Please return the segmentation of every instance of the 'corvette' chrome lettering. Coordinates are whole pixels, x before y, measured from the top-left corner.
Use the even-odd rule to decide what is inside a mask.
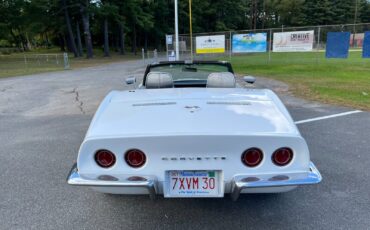
[[[184,161],[189,160],[191,161],[196,160],[200,161],[202,160],[206,160],[208,161],[213,159],[214,160],[224,160],[228,159],[224,156],[214,156],[196,157],[191,156],[189,157],[163,157],[160,159],[168,161],[167,160],[175,161],[178,160]]]

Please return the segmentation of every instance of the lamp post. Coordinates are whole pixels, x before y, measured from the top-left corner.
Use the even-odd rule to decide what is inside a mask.
[[[179,58],[179,42],[178,25],[178,0],[174,0],[175,14],[175,51],[176,59],[178,62]]]

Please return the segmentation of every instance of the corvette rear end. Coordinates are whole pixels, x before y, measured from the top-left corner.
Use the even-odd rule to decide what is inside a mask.
[[[149,89],[110,93],[102,103],[93,120],[79,151],[77,162],[73,167],[68,177],[68,184],[73,185],[90,186],[95,190],[106,193],[127,194],[148,194],[152,198],[159,194],[167,198],[189,197],[193,198],[222,197],[229,193],[235,201],[241,193],[266,193],[285,192],[293,189],[299,185],[314,184],[321,182],[321,175],[310,159],[308,147],[284,106],[274,93],[268,90],[233,88],[218,89],[206,88],[172,88],[168,89]]]

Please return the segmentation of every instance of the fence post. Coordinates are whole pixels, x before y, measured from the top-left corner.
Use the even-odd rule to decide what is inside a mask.
[[[28,64],[26,55],[24,53],[24,60],[26,71],[28,68]]]
[[[232,51],[232,33],[230,30],[229,35],[229,57],[231,63]]]
[[[320,38],[321,28],[319,25],[318,29],[318,33],[317,44],[317,49],[316,47],[317,53],[316,57],[317,61],[317,65],[319,63],[319,59],[320,45]]]
[[[65,53],[63,54],[64,58],[64,69],[69,69],[70,67],[68,55],[68,53]]]
[[[145,64],[145,55],[144,48],[142,48],[142,59]]]
[[[318,42],[317,46],[318,44],[318,49],[320,49],[320,36],[321,32],[321,28],[319,25],[318,30]]]
[[[271,57],[272,43],[272,29],[270,29],[269,38],[269,45],[268,60],[269,65],[271,61]]]
[[[154,58],[155,62],[158,62],[158,56],[157,49],[154,49],[153,54],[154,52]]]
[[[55,54],[56,64],[59,65],[58,54]]]
[[[165,34],[166,41],[165,39],[166,43],[166,60],[168,60],[168,46],[169,46],[167,38],[167,34]]]

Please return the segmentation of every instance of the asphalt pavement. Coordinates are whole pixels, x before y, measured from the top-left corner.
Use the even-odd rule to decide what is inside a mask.
[[[322,174],[323,180],[320,185],[304,186],[287,193],[272,194],[242,195],[236,203],[228,197],[221,199],[165,199],[161,197],[154,201],[149,200],[148,196],[133,196],[111,195],[97,193],[87,188],[67,186],[66,176],[76,158],[78,150],[93,115],[99,103],[108,92],[113,89],[123,90],[129,88],[124,83],[125,78],[132,75],[141,77],[144,70],[143,62],[131,61],[124,63],[117,63],[98,67],[9,78],[0,80],[0,229],[370,229],[370,112],[364,112],[338,117],[310,122],[298,125],[309,146],[311,158]],[[256,87],[270,87],[279,94],[296,121],[340,113],[354,109],[325,105],[296,98],[289,94],[288,87],[282,83],[258,77]]]

